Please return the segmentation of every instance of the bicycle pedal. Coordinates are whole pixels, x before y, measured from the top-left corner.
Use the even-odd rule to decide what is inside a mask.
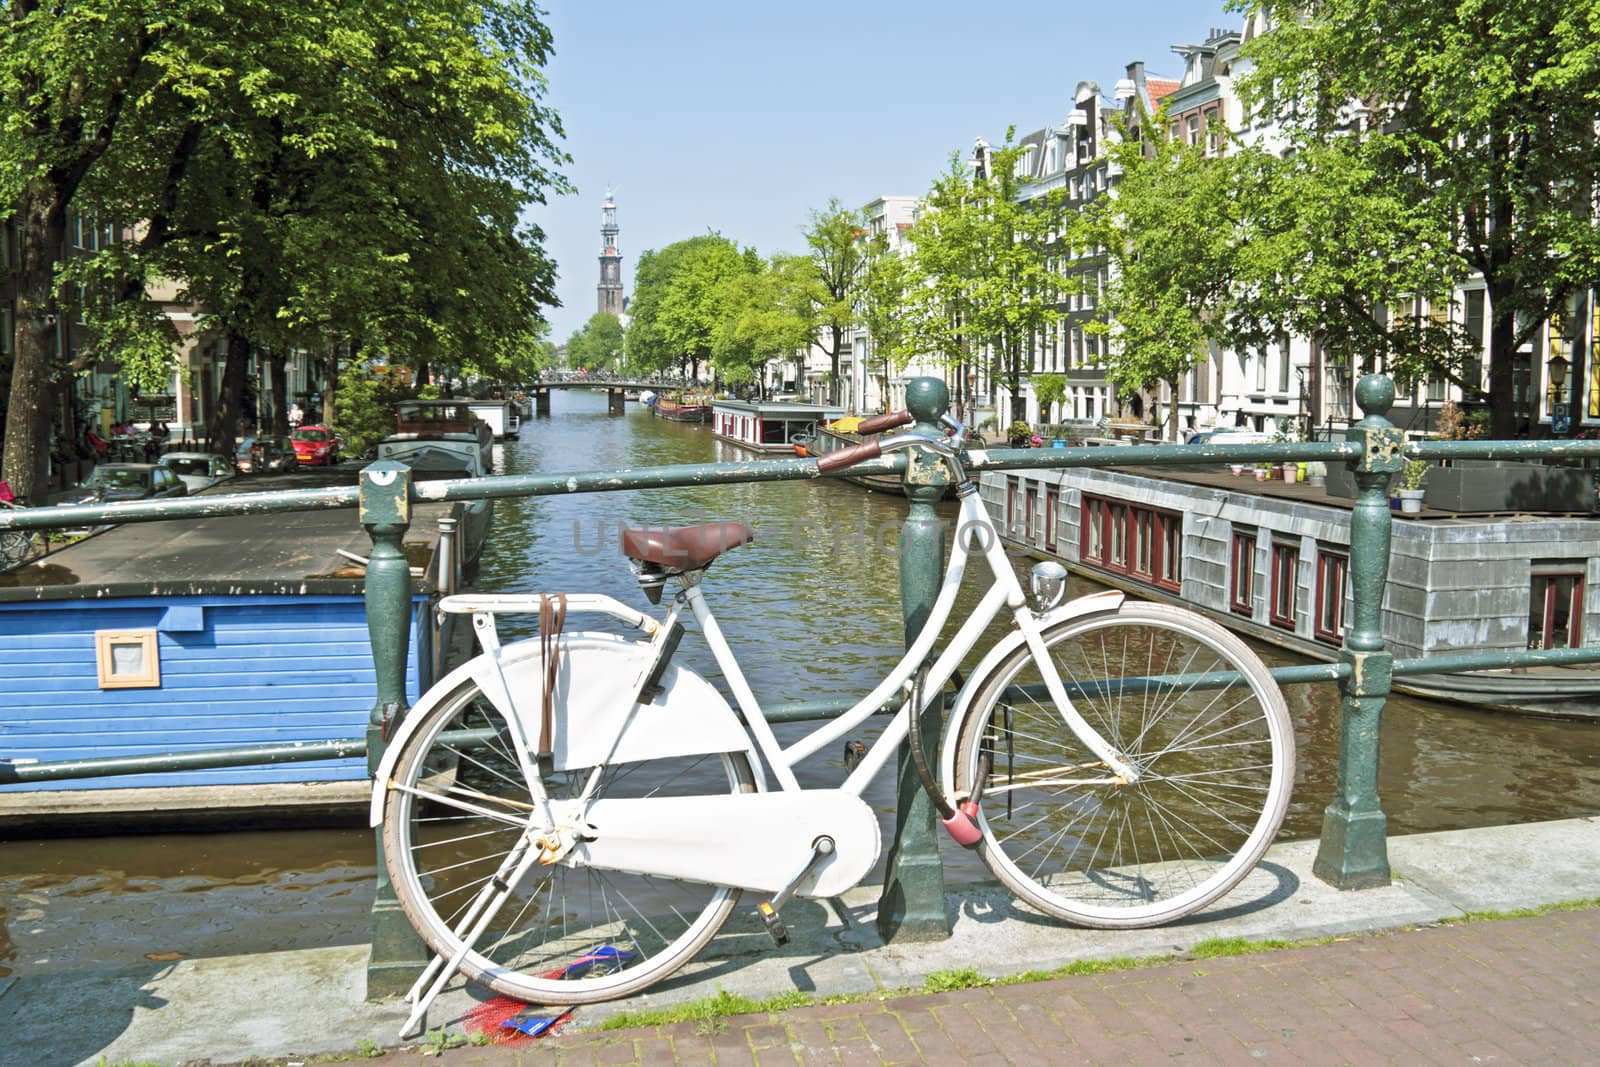
[[[859,765],[865,757],[867,749],[863,742],[856,740],[850,740],[845,743],[843,754],[843,761],[847,774],[853,772]]]
[[[782,921],[777,910],[769,902],[763,901],[758,906],[758,913],[768,934],[778,947],[788,944],[789,936],[786,926]]]

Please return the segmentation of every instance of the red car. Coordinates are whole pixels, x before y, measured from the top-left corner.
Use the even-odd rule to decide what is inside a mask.
[[[301,426],[292,433],[291,441],[299,463],[303,465],[326,465],[338,462],[339,456],[338,442],[333,432],[324,426]]]

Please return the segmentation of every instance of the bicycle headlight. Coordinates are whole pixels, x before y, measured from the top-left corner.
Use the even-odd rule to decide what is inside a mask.
[[[1031,573],[1030,592],[1035,614],[1041,616],[1056,606],[1062,599],[1065,593],[1068,573],[1063,565],[1054,561],[1042,561],[1034,565]]]

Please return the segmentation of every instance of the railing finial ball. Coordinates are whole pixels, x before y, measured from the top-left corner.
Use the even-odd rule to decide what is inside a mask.
[[[908,384],[906,391],[906,400],[907,408],[918,422],[929,423],[936,422],[949,408],[949,394],[947,385],[943,380],[928,375],[912,379]]]
[[[1358,382],[1355,389],[1356,399],[1365,415],[1370,416],[1387,417],[1395,399],[1395,385],[1390,377],[1380,374],[1369,374],[1362,377]]]

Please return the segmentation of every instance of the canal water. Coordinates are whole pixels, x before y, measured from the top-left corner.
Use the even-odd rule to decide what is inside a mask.
[[[621,527],[746,521],[756,528],[755,542],[724,554],[708,571],[704,588],[761,704],[859,697],[894,664],[901,646],[897,538],[905,501],[827,480],[501,500],[477,586],[493,592],[604,592],[634,606],[647,606],[620,552]],[[122,963],[158,964],[176,958],[364,942],[373,878],[371,834],[351,829],[0,842],[0,976]],[[1600,726],[1499,715],[1396,696],[1388,703],[1383,722],[1380,794],[1392,834],[1403,834],[1600,814]],[[748,453],[713,438],[708,428],[664,422],[632,403],[625,418],[607,416],[604,393],[557,390],[551,418],[525,422],[520,440],[498,446],[497,470],[506,473],[555,472],[748,458]],[[1336,776],[1339,706],[1333,684],[1288,689],[1299,745],[1297,783],[1284,837],[1316,837]],[[801,769],[802,782],[833,785],[843,776],[839,752],[823,752]],[[946,877],[957,882],[986,876],[971,854],[945,842]],[[720,676],[692,628],[679,657],[709,678]],[[893,784],[885,774],[867,798],[890,826]],[[531,633],[534,621],[507,619],[502,636]],[[1269,663],[1291,662],[1274,648],[1260,648]],[[796,737],[807,725],[779,726],[780,737]],[[1074,578],[1071,596],[1098,588]],[[967,590],[961,606],[975,604],[978,589]],[[1033,561],[1018,557],[1019,574]]]

